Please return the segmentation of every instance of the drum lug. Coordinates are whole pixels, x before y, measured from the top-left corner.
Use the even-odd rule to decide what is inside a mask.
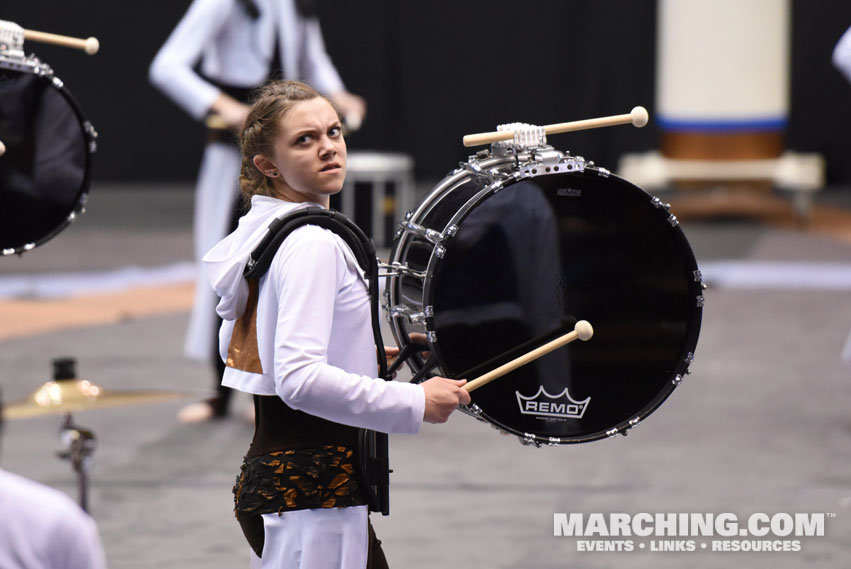
[[[671,207],[670,203],[666,203],[662,202],[659,198],[654,196],[651,201],[652,205],[657,208],[663,208],[667,211],[670,211],[670,207]]]
[[[677,374],[672,381],[673,386],[679,386],[681,383],[683,379],[683,375],[679,374]]]
[[[389,322],[393,321],[390,315],[390,292],[386,287],[382,293],[383,301],[381,306],[384,312],[385,316],[385,321]]]
[[[669,211],[671,207],[670,203],[664,203],[657,197],[653,197],[651,201],[652,205],[658,208],[662,208],[666,210],[669,214],[667,218],[669,224],[673,227],[678,226],[679,222],[676,216]]]
[[[498,180],[490,186],[490,190],[491,189],[493,194],[495,194],[504,189],[505,185],[504,181],[502,180]]]
[[[426,335],[429,342],[433,344],[433,343],[437,343],[438,339],[435,331],[427,331]]]
[[[598,167],[597,170],[598,175],[604,178],[609,178],[611,172],[605,168],[601,167]]]
[[[440,244],[457,233],[458,229],[458,225],[451,225],[442,233],[432,229],[426,228],[420,225],[410,221],[405,221],[400,224],[400,228],[397,232],[397,238],[401,236],[401,232],[407,231],[423,238],[435,245],[438,245],[437,249],[441,249]],[[437,256],[442,259],[442,253]]]
[[[684,370],[684,374],[687,375],[691,374],[690,367],[694,360],[694,356],[692,352],[688,352],[684,359],[684,363],[685,367]]]
[[[705,297],[702,295],[698,295],[696,298],[696,306],[702,308],[704,305],[705,301]]]
[[[617,428],[614,428],[607,431],[606,432],[607,437],[611,438],[616,436],[617,435],[619,431]]]
[[[534,445],[536,448],[540,448],[543,444],[541,442],[537,441],[535,435],[530,433],[524,433],[519,439],[521,444],[525,446],[530,446]]]
[[[433,244],[437,245],[444,239],[444,235],[437,231],[422,226],[408,220],[401,223],[401,228],[410,232],[416,235],[424,238]]]
[[[97,148],[97,142],[98,134],[93,125],[90,121],[85,121],[83,124],[83,128],[85,132],[88,137],[89,143],[89,152],[92,153],[96,152]]]
[[[10,256],[16,254],[20,255],[31,250],[35,248],[36,244],[34,243],[28,243],[23,246],[19,248],[7,248],[2,250],[2,256]]]
[[[433,310],[431,306],[427,307],[426,311],[422,312],[414,312],[411,308],[399,306],[394,306],[389,309],[388,313],[391,318],[395,318],[402,317],[407,319],[409,323],[421,326],[425,326],[427,317],[433,316]]]
[[[639,417],[635,417],[629,421],[629,429],[633,429],[634,428],[638,425],[641,420],[641,418]],[[623,434],[626,435],[626,431],[624,431]]]
[[[561,438],[555,437],[549,437],[547,442],[548,446],[556,446],[561,444]]]
[[[53,71],[51,67],[35,58],[34,61],[33,71],[35,75],[46,78],[50,78],[53,77]]]
[[[469,162],[464,162],[460,163],[461,170],[465,170],[473,176],[484,180],[485,185],[492,185],[495,181],[494,175],[492,172],[483,170],[474,159]]]
[[[489,423],[486,419],[481,416],[483,412],[481,408],[478,405],[472,404],[468,406],[460,406],[459,410],[464,413],[472,417],[481,422]]]

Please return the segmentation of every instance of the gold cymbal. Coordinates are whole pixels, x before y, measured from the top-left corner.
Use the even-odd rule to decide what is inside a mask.
[[[118,406],[160,402],[192,396],[188,394],[159,390],[109,391],[88,380],[78,379],[65,379],[47,382],[25,398],[4,406],[2,415],[7,419],[21,419],[53,414],[57,414]]]

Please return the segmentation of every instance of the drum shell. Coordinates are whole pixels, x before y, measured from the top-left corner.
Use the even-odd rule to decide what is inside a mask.
[[[411,224],[441,234],[453,225],[455,219],[463,216],[463,212],[478,199],[482,192],[487,192],[494,175],[505,175],[511,172],[518,162],[514,156],[489,158],[475,165],[484,173],[479,174],[466,168],[467,162],[440,181],[412,212],[407,217],[406,222],[397,234],[390,257],[391,261],[400,262],[413,272],[428,275],[425,280],[405,273],[395,277],[387,288],[389,303],[416,314],[424,312],[424,283],[432,276],[439,259],[435,253],[435,243],[431,241],[420,231],[412,231],[403,227]],[[399,334],[394,326],[394,334],[398,343],[405,346],[408,342],[407,333]],[[414,357],[412,366],[415,370],[423,362]],[[425,332],[425,326],[413,324],[417,332]]]

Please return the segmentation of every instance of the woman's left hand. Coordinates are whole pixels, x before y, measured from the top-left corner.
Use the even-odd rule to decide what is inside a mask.
[[[386,358],[386,363],[388,367],[393,363],[392,360],[399,354],[400,350],[398,347],[385,346],[384,347]],[[396,373],[392,374],[392,378],[396,378]]]
[[[400,350],[398,347],[390,346],[384,346],[384,347],[388,365],[391,359],[399,354]]]

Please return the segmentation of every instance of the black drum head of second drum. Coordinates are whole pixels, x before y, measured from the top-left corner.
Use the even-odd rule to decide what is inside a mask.
[[[20,252],[49,240],[65,227],[82,208],[90,181],[91,154],[94,150],[80,109],[62,83],[46,76],[19,70],[0,68],[0,139],[7,149],[0,159],[0,250]]]

